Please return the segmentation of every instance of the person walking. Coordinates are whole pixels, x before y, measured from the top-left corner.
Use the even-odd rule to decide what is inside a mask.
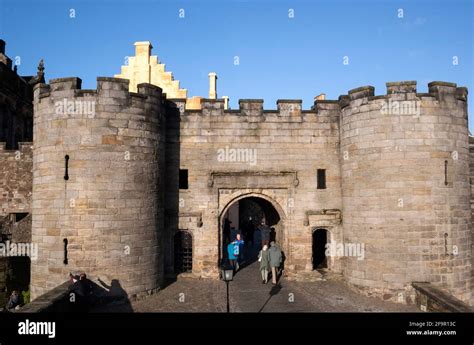
[[[240,266],[242,263],[244,259],[244,241],[241,237],[241,235],[239,232],[236,236],[236,240],[235,241],[238,246],[239,246],[239,250],[237,260]]]
[[[270,268],[270,253],[267,245],[264,245],[261,251],[260,251],[258,260],[260,263],[260,270],[262,278],[262,284],[267,284],[268,280],[268,276]]]
[[[226,244],[230,242],[231,230],[231,223],[232,223],[227,217],[224,222],[223,232],[224,244]]]
[[[69,292],[69,296],[73,297],[70,302],[68,306],[68,310],[78,312],[87,312],[89,309],[86,292],[85,285],[84,287],[85,277],[81,281],[80,273],[75,273],[74,275],[70,273],[71,285],[68,286]]]
[[[270,244],[269,254],[270,258],[270,263],[272,275],[272,281],[273,285],[277,285],[277,273],[281,264],[282,260],[282,252],[280,248],[278,247],[274,241],[273,240]]]
[[[229,261],[235,272],[239,269],[238,259],[239,251],[239,245],[235,242],[237,241],[232,241],[234,242],[229,243],[227,247]]]
[[[249,222],[248,224],[247,233],[247,243],[252,247],[253,247],[254,241],[255,226],[254,226],[253,222]]]
[[[261,234],[262,246],[267,245],[269,244],[270,240],[270,229],[268,225],[266,225],[265,219],[262,219],[262,222],[260,228]]]

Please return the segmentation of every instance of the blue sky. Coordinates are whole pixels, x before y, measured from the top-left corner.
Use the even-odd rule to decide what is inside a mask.
[[[179,1],[136,0],[118,1],[97,0],[93,1],[38,1],[0,0],[0,35],[7,43],[7,53],[11,58],[20,57],[19,73],[23,75],[35,74],[38,60],[44,57],[47,79],[76,76],[83,80],[83,88],[96,88],[96,76],[112,76],[119,72],[126,56],[134,54],[133,42],[148,40],[154,45],[153,51],[188,91],[188,96],[199,95],[206,96],[208,91],[208,72],[215,71],[218,75],[218,96],[229,95],[232,108],[238,108],[238,98],[263,98],[265,109],[274,109],[276,100],[282,98],[303,99],[305,109],[310,108],[314,96],[324,92],[329,99],[333,99],[353,88],[365,85],[374,85],[377,94],[384,94],[386,81],[418,80],[418,92],[426,92],[428,82],[436,80],[453,82],[469,88],[470,113],[474,112],[473,26],[474,12],[472,0],[437,0],[305,1],[294,0],[290,1],[195,0]],[[349,57],[349,64],[343,65],[344,56]],[[289,9],[294,10],[294,18],[289,18]],[[75,18],[70,18],[71,9],[75,9]],[[180,18],[180,9],[184,9],[185,18]],[[399,9],[403,9],[403,18],[399,18]],[[455,55],[459,65],[452,65]],[[469,126],[474,133],[474,119]],[[234,65],[236,55],[240,64]]]

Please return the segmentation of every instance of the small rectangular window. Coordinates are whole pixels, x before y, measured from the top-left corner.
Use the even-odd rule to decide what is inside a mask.
[[[324,169],[317,169],[317,189],[326,189],[326,170]]]
[[[186,169],[180,169],[179,172],[179,189],[188,189],[188,170]]]
[[[28,217],[28,213],[15,213],[14,216],[15,219],[13,220],[16,222],[18,222],[25,218],[27,215]]]

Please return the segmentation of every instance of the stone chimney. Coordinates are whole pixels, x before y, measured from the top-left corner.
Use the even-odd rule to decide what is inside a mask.
[[[144,41],[140,42],[136,42],[134,43],[135,47],[135,53],[136,59],[143,60],[147,62],[149,62],[149,58],[151,55],[151,51],[153,47],[149,41]]]
[[[217,74],[214,72],[210,72],[208,76],[209,76],[209,99],[216,99],[217,97],[217,87],[216,89]]]
[[[229,108],[229,96],[225,96],[221,97],[224,99],[224,110],[228,110]]]

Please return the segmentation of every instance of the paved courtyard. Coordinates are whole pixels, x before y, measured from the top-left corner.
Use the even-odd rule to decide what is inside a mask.
[[[416,307],[382,301],[376,298],[366,297],[351,290],[341,281],[296,282],[288,281],[283,277],[280,283],[280,288],[274,288],[270,283],[266,285],[261,284],[256,262],[237,274],[230,284],[230,312],[357,312],[361,311],[394,312],[415,312],[419,311]],[[226,311],[226,290],[225,283],[221,281],[186,279],[180,279],[156,294],[132,303],[133,312],[221,312]]]
[[[230,312],[361,312],[365,311],[386,312],[418,312],[417,307],[382,301],[380,299],[364,296],[353,291],[340,280],[334,277],[325,281],[303,282],[290,281],[283,275],[278,286],[273,286],[270,281],[267,285],[262,284],[259,269],[259,263],[255,261],[238,271],[230,285]],[[181,278],[169,285],[158,293],[141,300],[132,302],[131,308],[135,312],[226,312],[226,284],[222,281],[185,278]]]

